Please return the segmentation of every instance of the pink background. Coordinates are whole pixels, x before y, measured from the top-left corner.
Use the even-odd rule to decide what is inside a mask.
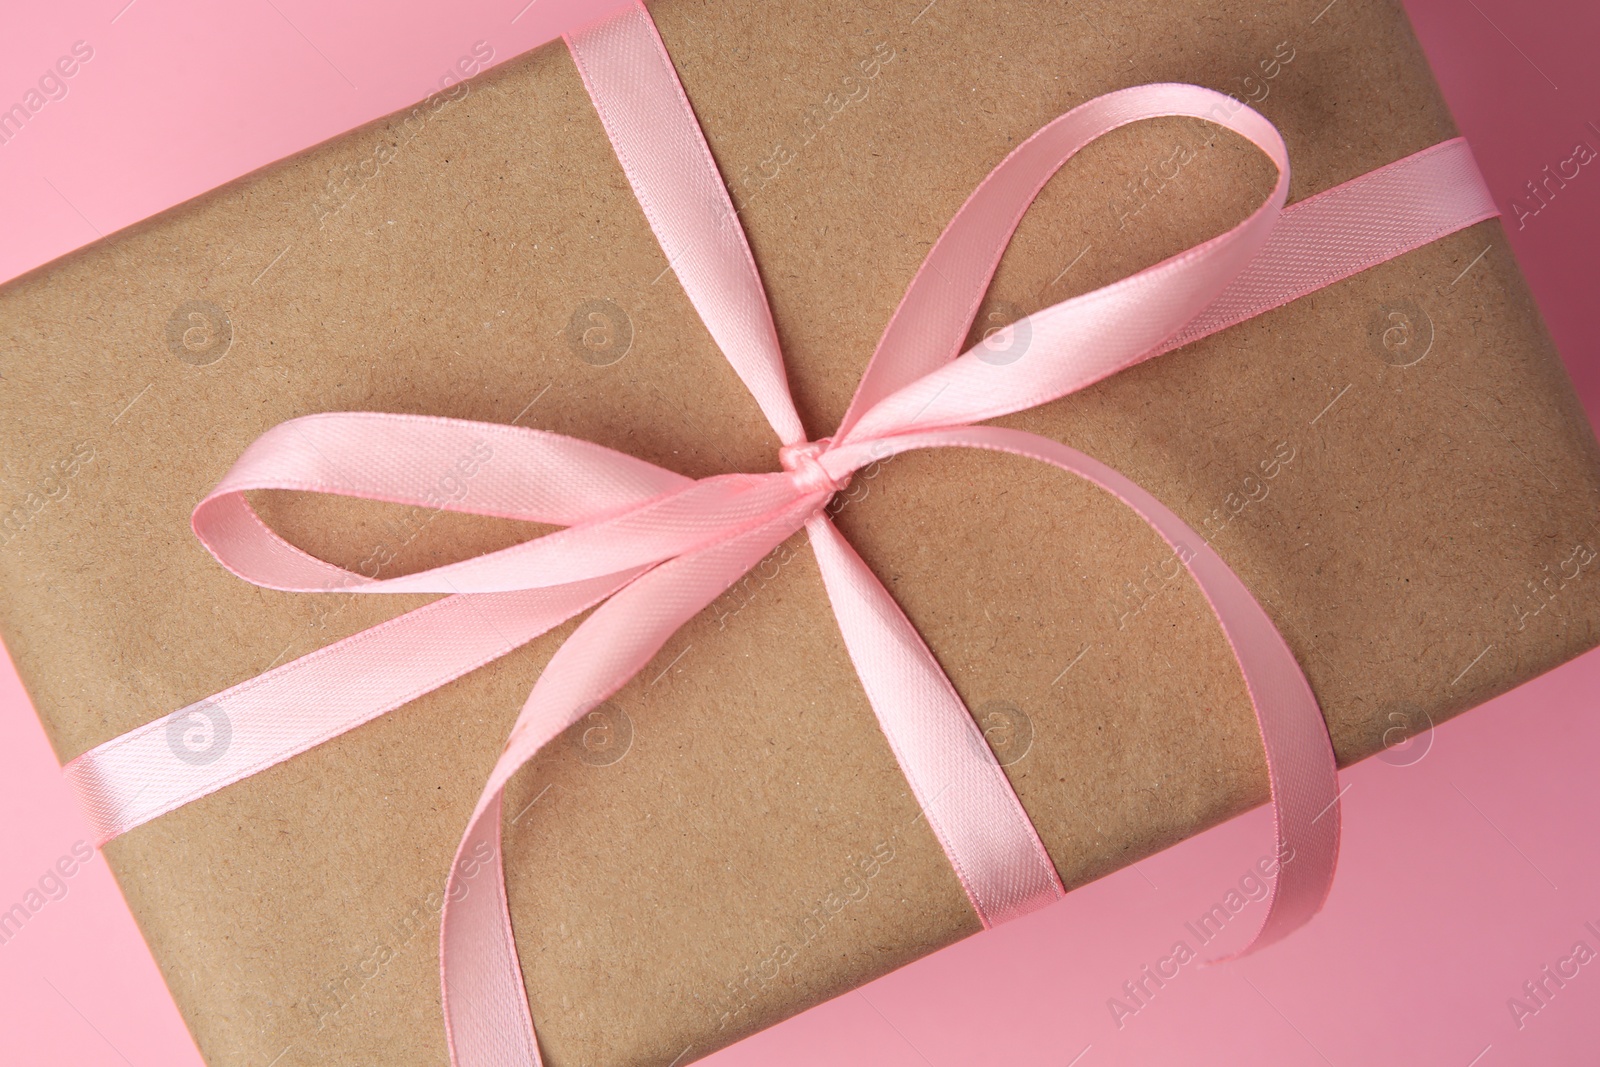
[[[1600,957],[1585,966],[1519,1027],[1506,1002],[1583,940],[1599,952],[1600,858],[1600,722],[1589,712],[1600,689],[1600,653],[1588,655],[1440,729],[1430,738],[1344,773],[1347,820],[1341,873],[1324,915],[1288,943],[1224,968],[1185,967],[1119,1027],[1106,1002],[1190,933],[1184,927],[1233,886],[1270,840],[1263,812],[1239,820],[1075,893],[1060,905],[927,959],[713,1057],[716,1067],[864,1062],[893,1067],[1006,1064],[1070,1067],[1147,1063],[1408,1064],[1460,1067],[1600,1062]],[[10,106],[79,39],[95,54],[0,153],[0,281],[261,165],[421,98],[480,39],[502,60],[543,42],[595,2],[501,0],[332,5],[314,0],[133,0],[17,5],[0,40],[0,107]],[[200,1061],[100,857],[65,881],[66,889],[0,949],[0,1023],[6,1063],[190,1067]],[[1503,209],[1544,166],[1566,159],[1578,138],[1600,146],[1600,7],[1556,0],[1410,0],[1406,5],[1458,119]],[[1600,174],[1586,170],[1510,239],[1593,421],[1600,421],[1600,305]],[[72,807],[27,699],[6,662],[0,677],[0,909],[20,900],[88,832]],[[238,1062],[268,1067],[276,1049]]]

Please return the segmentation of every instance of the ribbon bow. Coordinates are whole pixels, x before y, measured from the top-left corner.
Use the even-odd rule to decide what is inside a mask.
[[[1254,946],[1278,939],[1319,910],[1332,877],[1340,826],[1333,751],[1315,697],[1287,646],[1248,590],[1199,535],[1140,487],[1088,456],[1042,436],[977,423],[1050,401],[1497,213],[1463,140],[1447,141],[1285,209],[1289,172],[1286,145],[1268,120],[1232,98],[1194,85],[1144,85],[1100,96],[1053,120],[1016,148],[974,191],[934,245],[888,325],[842,423],[831,437],[809,441],[791,400],[768,303],[741,227],[670,60],[641,2],[566,39],[622,166],[684,290],[781,440],[778,472],[725,474],[694,480],[593,443],[536,430],[450,419],[373,413],[328,413],[289,420],[256,439],[193,514],[193,531],[225,567],[250,582],[280,591],[450,594],[114,739],[70,762],[65,771],[103,841],[314,746],[485,664],[599,604],[558,650],[533,688],[480,797],[449,874],[441,923],[442,991],[452,1064],[526,1067],[541,1063],[506,904],[500,841],[502,788],[527,759],[640,671],[673,633],[794,532],[806,528],[848,651],[895,756],[983,925],[997,924],[1058,899],[1065,891],[1023,808],[954,688],[899,607],[826,516],[824,506],[863,465],[911,449],[967,446],[1031,457],[1092,481],[1124,501],[1170,544],[1208,598],[1242,669],[1266,751],[1280,855],[1287,855]],[[1160,115],[1207,119],[1251,140],[1279,171],[1269,198],[1234,229],[1134,275],[1029,316],[1026,355],[1005,364],[959,348],[1019,219],[1047,181],[1079,148],[1112,129]],[[473,457],[472,498],[445,502],[445,508],[567,527],[501,551],[397,578],[365,577],[317,559],[287,543],[256,517],[245,491],[290,488],[434,507],[438,470],[456,457]],[[169,729],[198,717],[232,733],[215,757],[175,760]],[[468,892],[467,879],[488,870],[487,891]],[[1016,323],[995,340],[1012,344]]]

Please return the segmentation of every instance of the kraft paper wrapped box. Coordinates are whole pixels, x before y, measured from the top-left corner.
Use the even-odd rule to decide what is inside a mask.
[[[0,289],[3,636],[62,759],[425,601],[263,591],[227,575],[190,535],[188,513],[253,438],[281,420],[323,410],[381,410],[514,423],[590,439],[694,476],[777,469],[775,438],[688,304],[635,202],[565,49],[556,44],[99,242]],[[1310,676],[1343,764],[1373,755],[1597,644],[1600,454],[1502,236],[1490,220],[1054,403],[1002,421],[1070,443],[1126,472],[1200,530],[1262,601]],[[643,673],[520,775],[508,795],[505,849],[517,939],[543,1048],[554,1065],[684,1063],[976,931],[978,924],[884,743],[842,644],[804,538],[797,536],[677,634]],[[1294,201],[1455,135],[1448,113],[1397,3],[1281,0],[972,5],[664,0],[652,9],[730,189],[768,289],[800,414],[815,435],[836,426],[890,312],[943,224],[1008,149],[1070,106],[1131,83],[1186,80],[1236,94],[1274,121],[1290,145]],[[1050,468],[999,455],[940,450],[869,467],[832,506],[842,530],[898,599],[980,721],[1069,888],[1093,880],[1265,800],[1260,744],[1237,667],[1199,592],[1155,535],[1118,502]],[[569,625],[409,706],[113,841],[106,853],[203,1054],[213,1064],[443,1063],[435,925],[451,852],[511,721]],[[972,337],[1221,233],[1265,198],[1270,164],[1242,140],[1188,120],[1119,129],[1073,158],[1026,216],[975,323]],[[291,541],[342,566],[396,575],[501,547],[543,530],[424,509],[277,492],[254,502]],[[439,470],[439,503],[470,492],[474,456]]]

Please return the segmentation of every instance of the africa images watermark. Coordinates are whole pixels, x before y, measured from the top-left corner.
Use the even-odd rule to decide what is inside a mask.
[[[180,761],[195,766],[206,766],[219,760],[230,748],[233,735],[232,722],[225,710],[209,698],[170,713],[165,720],[165,735],[169,750]]]
[[[825,934],[838,915],[853,904],[866,898],[871,891],[873,881],[895,857],[894,839],[897,830],[859,857],[848,853],[846,857],[847,873],[793,922],[771,950],[726,981],[715,1001],[720,1010],[716,1030],[723,1031],[749,1008],[809,946]]]
[[[73,442],[36,478],[31,486],[17,495],[0,513],[0,547],[8,546],[25,532],[48,506],[65,501],[71,490],[71,483],[96,456],[94,443],[90,439]]]
[[[422,933],[436,936],[446,894],[434,890],[415,898],[397,916],[376,931],[358,959],[342,964],[337,971],[324,978],[300,1006],[315,1019],[314,1032],[320,1032],[335,1022],[369,989]],[[635,735],[632,720],[621,706],[609,700],[589,711],[562,735],[565,743],[582,763],[599,768],[614,765],[630,752]],[[487,840],[480,840],[457,862],[457,880],[448,899],[457,903],[471,893],[475,879],[495,859],[495,846]],[[514,825],[547,793],[548,785],[507,822]]]
[[[1513,197],[1509,205],[1518,231],[1524,230],[1530,221],[1551,207],[1568,184],[1579,179],[1585,170],[1600,154],[1585,134],[1585,138],[1576,140],[1567,155],[1553,164],[1545,164],[1537,178],[1528,180],[1525,184],[1526,195]],[[1595,143],[1600,143],[1600,127],[1590,120],[1586,125],[1595,136]]]
[[[817,105],[808,106],[801,118],[801,129],[777,144],[758,165],[743,167],[728,188],[737,206],[737,212],[742,212],[756,194],[778,180],[784,169],[797,161],[799,152],[807,146],[844,111],[866,100],[884,67],[895,61],[897,50],[885,39],[877,42],[871,53],[854,64],[857,73],[840,78],[840,89],[828,92]]]
[[[91,861],[95,853],[86,841],[78,840],[61,856],[22,894],[21,898],[0,913],[0,947],[13,941],[28,922],[49,904],[66,898],[70,890],[69,880]]]
[[[1538,576],[1526,578],[1522,598],[1511,603],[1511,614],[1518,632],[1526,628],[1529,621],[1548,609],[1554,614],[1563,614],[1557,607],[1564,592],[1573,584],[1583,579],[1600,556],[1595,547],[1587,541],[1579,541],[1572,546],[1552,571],[1549,563],[1540,564]]]
[[[87,41],[79,40],[71,45],[70,52],[61,56],[36,79],[36,83],[25,91],[19,100],[0,112],[0,147],[9,144],[48,104],[65,100],[70,90],[70,81],[95,55],[94,49]]]
[[[895,843],[902,832],[925,817],[926,807],[860,856],[847,852],[844,875],[790,924],[770,950],[726,981],[713,1006],[719,1011],[718,1032],[727,1028],[757,1000],[802,953],[825,934],[839,914],[870,895],[874,881],[896,857]],[[987,744],[1000,766],[1015,765],[1029,754],[1034,738],[1033,720],[1019,707],[1010,701],[998,700],[981,705],[972,713],[979,730],[970,735],[973,744]]]
[[[60,505],[71,494],[72,484],[97,457],[96,441],[86,436],[63,447],[57,458],[47,465],[31,484],[0,504],[0,548],[9,546],[38,521],[52,505]],[[228,353],[233,341],[233,326],[226,312],[209,301],[189,300],[176,307],[165,324],[165,336],[169,351],[183,362],[194,367],[203,367],[215,363]],[[148,385],[110,419],[110,433],[114,433],[118,423],[149,389]]]
[[[1584,940],[1577,940],[1567,954],[1558,958],[1553,964],[1545,964],[1534,977],[1523,983],[1521,994],[1507,998],[1506,1006],[1518,1031],[1526,1028],[1528,1021],[1546,1009],[1569,983],[1579,977],[1582,969],[1596,958],[1596,951]],[[1583,925],[1590,935],[1600,940],[1600,930],[1592,920]]]
[[[1187,167],[1199,158],[1202,150],[1213,147],[1223,127],[1199,120],[1189,120],[1198,140],[1198,150],[1186,137],[1175,140],[1169,154],[1152,165],[1146,164],[1136,177],[1128,179],[1123,190],[1111,203],[1111,210],[1118,220],[1118,230],[1125,230],[1164,190],[1177,181]],[[1253,73],[1238,78],[1244,93],[1227,92],[1232,106],[1219,105],[1213,114],[1230,115],[1248,105],[1259,105],[1271,94],[1270,82],[1280,76],[1295,59],[1296,52],[1287,39],[1276,44],[1270,54],[1258,60]]]
[[[166,340],[169,351],[182,362],[195,367],[209,366],[221,360],[231,349],[234,338],[233,324],[228,314],[214,303],[204,300],[188,300],[176,307],[166,323]]]
[[[1265,501],[1271,493],[1272,484],[1294,461],[1298,453],[1296,448],[1287,438],[1276,442],[1270,454],[1256,463],[1256,469],[1240,478],[1237,489],[1225,494],[1220,505],[1202,517],[1199,531],[1206,544],[1213,544],[1219,535],[1253,506]],[[1197,552],[1192,546],[1180,542],[1158,560],[1143,567],[1138,580],[1125,580],[1110,608],[1110,614],[1116,621],[1118,631],[1125,630],[1164,593],[1174,587]]]
[[[1125,1026],[1128,1020],[1150,1006],[1160,990],[1180,975],[1184,966],[1200,958],[1196,947],[1204,947],[1219,936],[1232,920],[1253,904],[1265,900],[1271,892],[1271,883],[1282,867],[1293,861],[1295,853],[1292,847],[1285,845],[1280,853],[1261,856],[1220,899],[1195,919],[1183,923],[1187,936],[1174,942],[1167,954],[1144,966],[1136,976],[1123,983],[1121,994],[1107,998],[1106,1006],[1119,1030]]]
[[[466,499],[472,481],[494,457],[493,447],[488,441],[479,439],[442,471],[419,504],[409,506],[402,517],[387,513],[378,520],[384,540],[377,542],[356,565],[356,575],[348,580],[352,587],[362,578],[375,581],[398,563],[403,553],[445,512]],[[324,628],[350,606],[358,594],[352,591],[335,605],[322,597],[311,600],[314,628]]]
[[[593,367],[605,367],[617,363],[628,354],[632,347],[634,332],[632,319],[622,307],[608,298],[597,298],[583,301],[573,312],[563,332],[573,357]]]
[[[463,57],[439,79],[440,89],[400,116],[395,117],[379,135],[376,143],[355,162],[330,167],[325,184],[311,204],[320,229],[338,215],[397,158],[402,148],[413,141],[441,111],[471,94],[471,82],[461,80],[487,68],[494,59],[494,47],[481,39],[473,44],[470,55]]]
[[[447,898],[441,892],[430,892],[416,900],[386,928],[377,932],[370,946],[354,964],[344,963],[336,974],[320,983],[317,991],[306,1000],[304,1007],[316,1018],[315,1030],[321,1031],[338,1018],[343,1011],[357,1001],[362,994],[422,931],[438,931],[440,913]],[[457,903],[471,893],[473,879],[495,859],[495,848],[488,840],[479,840],[469,853],[457,862],[458,880],[451,891],[450,902]]]

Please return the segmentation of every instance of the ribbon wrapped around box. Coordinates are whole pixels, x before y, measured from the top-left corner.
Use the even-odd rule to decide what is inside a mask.
[[[157,219],[5,290],[12,345],[49,353],[22,382],[36,410],[6,415],[7,446],[47,472],[7,521],[8,641],[103,841],[137,828],[108,851],[206,1055],[384,1059],[469,1064],[683,1062],[969,932],[1044,905],[1071,887],[1265,798],[1251,730],[1265,743],[1281,862],[1256,943],[1280,938],[1321,906],[1338,844],[1335,763],[1368,755],[1593,644],[1595,446],[1489,218],[1496,213],[1393,8],[1285,26],[1239,83],[1287,136],[1240,97],[1181,83],[1041,89],[1069,66],[1033,55],[989,70],[1064,103],[1033,135],[976,101],[1010,150],[933,241],[901,230],[927,224],[973,166],[944,129],[961,63],[994,62],[1062,12],[1040,7],[941,32],[918,12],[809,11],[774,40],[757,9],[721,3],[711,40],[695,45],[698,5],[663,9],[665,47],[642,6],[620,11],[568,39],[576,72],[551,50]],[[849,55],[851,73],[752,169],[719,136],[718,103],[737,115],[745,88],[695,78],[730,53],[747,65]],[[141,442],[115,435],[158,376],[95,433],[79,411],[38,418],[53,389],[86,389],[101,352],[62,324],[97,322],[113,343],[164,304],[168,396]],[[1384,65],[1399,100],[1373,167],[1327,132],[1318,106],[1362,79],[1361,63]],[[921,188],[864,230],[850,162],[868,158]],[[185,492],[242,451],[192,517],[204,547],[259,593],[226,586],[170,525]],[[916,247],[928,249],[865,367],[856,341]],[[427,1033],[426,929],[439,923],[444,1029]],[[543,290],[611,279],[547,334]],[[994,273],[1017,225],[1053,276]],[[251,308],[227,263],[288,242],[247,284],[279,287]],[[1291,207],[1288,200],[1296,127],[1323,169]],[[365,135],[372,153],[318,190],[315,177]],[[508,740],[498,699],[537,676]],[[783,447],[763,464],[746,388]],[[241,243],[214,266],[184,253],[236,232]],[[397,594],[411,612],[374,611],[359,593]],[[1181,12],[1136,36],[1176,44]],[[1082,11],[1078,48],[1107,29]],[[787,278],[813,299],[784,307]],[[585,88],[600,122],[581,129]],[[450,819],[468,828],[450,860]],[[528,522],[567,528],[527,540]]]

